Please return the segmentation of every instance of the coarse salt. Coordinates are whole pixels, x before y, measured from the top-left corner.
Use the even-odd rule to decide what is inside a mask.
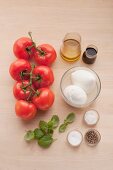
[[[75,147],[80,145],[82,141],[83,138],[81,132],[77,131],[78,130],[74,130],[70,132],[69,131],[67,139],[70,145],[75,146]]]
[[[86,123],[86,124],[90,125],[94,125],[98,122],[99,118],[99,115],[97,111],[95,110],[90,110],[86,112],[84,116],[84,120]]]

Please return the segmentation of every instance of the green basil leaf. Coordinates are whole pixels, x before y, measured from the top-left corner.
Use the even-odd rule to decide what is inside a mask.
[[[50,120],[48,123],[48,127],[49,129],[53,129],[53,122]]]
[[[48,131],[48,126],[47,122],[43,121],[40,121],[39,124],[40,129],[45,133],[49,132]]]
[[[50,122],[54,123],[53,124],[53,129],[57,128],[59,124],[59,117],[57,115],[53,115]]]
[[[66,118],[64,121],[64,123],[72,123],[75,119],[75,114],[74,113],[70,113]]]
[[[65,124],[61,124],[59,128],[59,132],[61,133],[65,132],[67,125],[68,124],[63,123]]]
[[[42,130],[37,128],[34,130],[34,135],[35,139],[39,139],[44,136],[44,134]]]
[[[52,131],[54,130],[50,128],[49,130],[48,128],[48,134],[52,136],[54,131]]]
[[[30,141],[34,139],[34,132],[31,130],[27,131],[27,132],[24,137],[24,138],[26,141]]]
[[[53,137],[52,139],[51,135],[44,135],[43,137],[38,140],[38,144],[42,147],[46,148],[50,146],[52,143],[53,141]]]

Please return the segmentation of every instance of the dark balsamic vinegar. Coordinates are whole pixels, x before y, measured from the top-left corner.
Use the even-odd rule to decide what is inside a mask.
[[[85,63],[89,64],[93,64],[95,61],[97,56],[97,52],[94,48],[90,47],[89,47],[87,48],[86,49],[86,50],[83,54],[82,58]]]

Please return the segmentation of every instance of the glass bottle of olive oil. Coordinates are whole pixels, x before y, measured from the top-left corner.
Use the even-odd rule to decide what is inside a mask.
[[[75,61],[79,59],[81,54],[81,38],[79,34],[77,33],[67,33],[64,38],[63,43],[61,47],[61,57],[65,60],[71,62]]]

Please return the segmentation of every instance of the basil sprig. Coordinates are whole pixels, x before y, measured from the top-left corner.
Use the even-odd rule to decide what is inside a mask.
[[[75,118],[75,114],[74,113],[70,113],[66,118],[64,121],[64,123],[60,125],[59,130],[59,132],[62,132],[60,133],[65,132],[66,129],[68,125],[69,124],[73,122],[74,122]]]
[[[58,127],[59,123],[59,117],[57,115],[53,115],[50,121],[49,119],[49,122],[41,121],[39,123],[39,128],[34,129],[34,131],[29,130],[25,135],[25,137],[24,137],[26,141],[30,141],[34,139],[36,139],[38,143],[41,147],[46,148],[50,146],[53,142],[54,141],[53,136],[54,129]]]
[[[53,115],[51,119],[48,122],[44,121],[41,120],[39,123],[39,128],[35,128],[37,129],[27,131],[24,137],[25,140],[28,141],[37,140],[37,142],[40,146],[44,148],[48,148],[55,140],[54,138],[53,140],[53,134],[55,129],[58,127],[59,123],[59,117],[57,115]],[[75,119],[75,115],[74,113],[70,113],[66,118],[63,123],[64,124],[61,124],[59,128],[59,132],[61,132],[61,133],[65,131],[68,125],[68,124],[72,123]]]

